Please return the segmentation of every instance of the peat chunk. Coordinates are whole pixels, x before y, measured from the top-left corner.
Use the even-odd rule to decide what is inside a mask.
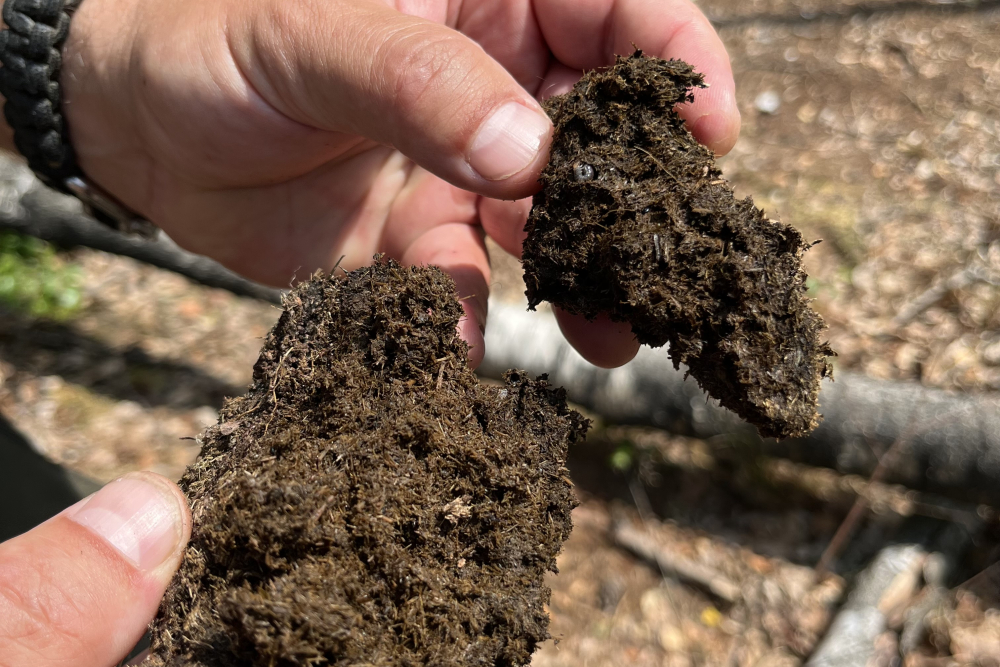
[[[754,425],[763,436],[790,437],[804,435],[816,426],[820,379],[832,373],[827,358],[834,354],[821,337],[826,325],[809,305],[801,259],[808,245],[793,227],[768,219],[749,198],[738,201],[716,165],[713,153],[695,140],[674,108],[693,99],[690,90],[705,83],[687,63],[646,57],[637,52],[609,69],[588,73],[569,93],[551,98],[544,104],[556,127],[551,157],[527,225],[523,256],[529,306],[547,300],[572,313],[593,317],[605,312],[616,321],[629,322],[640,343],[658,347],[668,343],[674,364],[687,364],[691,374],[710,395]]]
[[[588,421],[567,408],[563,392],[512,370],[503,386],[482,386],[467,366],[467,348],[455,330],[463,311],[450,278],[435,268],[406,268],[389,261],[351,273],[343,280],[318,274],[286,296],[284,313],[265,341],[248,394],[225,404],[218,424],[203,435],[203,452],[181,480],[193,511],[193,537],[153,625],[152,666],[205,667],[321,665],[454,666],[526,665],[537,644],[547,638],[549,591],[543,582],[571,528],[570,513],[575,501],[565,466],[568,445],[584,436]]]

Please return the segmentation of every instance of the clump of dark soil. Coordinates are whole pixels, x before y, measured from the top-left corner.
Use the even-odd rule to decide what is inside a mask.
[[[646,57],[637,52],[609,69],[588,73],[569,93],[549,99],[545,106],[556,127],[550,162],[542,175],[543,189],[534,199],[523,255],[528,301],[532,308],[545,299],[572,313],[592,317],[605,312],[614,320],[629,322],[640,343],[659,347],[669,342],[672,360],[688,365],[691,374],[709,394],[753,424],[766,436],[786,437],[803,435],[818,424],[817,405],[820,380],[832,372],[826,358],[834,353],[820,337],[826,326],[809,305],[801,259],[808,246],[795,228],[766,218],[749,198],[738,201],[716,165],[713,153],[694,139],[673,107],[692,99],[691,89],[704,86],[703,78],[686,63]]]
[[[181,481],[193,507],[194,531],[182,567],[170,587],[153,626],[154,666],[418,665],[453,666],[526,665],[536,645],[547,637],[549,590],[542,584],[571,528],[570,512],[575,502],[564,464],[568,445],[584,435],[588,421],[566,407],[564,392],[512,370],[503,386],[481,386],[466,364],[467,347],[455,329],[462,312],[451,279],[435,268],[405,268],[391,261],[350,273],[345,279],[317,275],[287,296],[284,313],[265,342],[248,395],[226,403],[217,426],[205,433],[203,452]]]

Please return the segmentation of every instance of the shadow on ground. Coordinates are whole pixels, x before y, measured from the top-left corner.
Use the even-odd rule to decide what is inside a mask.
[[[225,397],[240,395],[245,389],[230,385],[194,367],[156,359],[137,347],[117,349],[74,329],[72,325],[31,319],[7,310],[0,310],[0,359],[18,371],[37,376],[58,375],[66,381],[118,400],[134,401],[148,407],[162,406],[183,409],[205,406],[220,408]]]
[[[737,445],[715,447],[711,462],[694,460],[672,462],[655,449],[637,445],[615,429],[597,432],[570,450],[568,463],[574,483],[582,495],[637,509],[640,514],[699,531],[730,544],[739,544],[757,554],[780,558],[805,567],[815,567],[853,506],[853,498],[818,489],[810,492],[802,482],[784,484],[764,472],[762,452]],[[969,545],[982,527],[917,515],[907,516],[889,511],[866,512],[832,567],[837,574],[849,576],[864,567],[888,542],[921,543],[938,551],[941,540]],[[953,574],[957,582],[978,570],[981,553],[967,553]]]
[[[49,461],[36,451],[22,434],[0,414],[0,542],[20,534],[53,516],[97,489],[97,484],[65,468]]]

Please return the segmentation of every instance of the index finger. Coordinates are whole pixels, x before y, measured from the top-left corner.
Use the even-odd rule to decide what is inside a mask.
[[[728,55],[721,40],[704,14],[688,0],[535,0],[534,5],[536,19],[548,45],[557,60],[573,69],[588,70],[613,64],[615,55],[628,55],[637,47],[649,54],[668,59],[683,59],[703,75],[710,88],[694,91],[694,103],[682,105],[678,110],[697,139],[720,155],[727,153],[737,141],[741,122],[735,99],[735,85]]]

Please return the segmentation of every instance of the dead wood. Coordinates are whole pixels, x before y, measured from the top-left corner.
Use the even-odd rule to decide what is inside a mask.
[[[876,639],[887,629],[887,615],[891,608],[911,597],[919,584],[921,568],[926,555],[920,545],[892,545],[883,549],[865,571],[860,574],[853,590],[833,622],[826,636],[815,650],[805,667],[864,667],[875,652]]]
[[[478,372],[497,379],[506,368],[519,367],[534,373],[548,373],[552,382],[566,387],[570,399],[614,422],[647,425],[704,438],[728,435],[759,446],[767,453],[868,476],[875,470],[880,455],[918,420],[919,426],[886,468],[885,481],[982,500],[996,500],[1000,494],[1000,396],[993,394],[966,395],[923,387],[915,383],[882,381],[847,372],[837,373],[835,382],[823,381],[819,406],[825,420],[806,438],[781,441],[760,440],[753,429],[705,395],[691,379],[685,380],[685,369],[675,370],[665,350],[642,349],[634,362],[616,370],[603,370],[588,364],[564,339],[553,317],[525,312],[522,307],[493,303],[486,335],[486,357]]]
[[[925,388],[913,383],[881,381],[841,371],[834,382],[824,381],[819,404],[825,420],[806,439],[762,442],[768,454],[793,458],[846,472],[870,475],[879,461],[876,452],[884,450],[903,433],[918,406],[923,425],[886,473],[886,481],[991,500],[1000,499],[1000,397],[991,394],[965,395]],[[529,314],[519,307],[494,303],[487,333],[487,355],[479,373],[496,379],[509,367],[525,367],[533,373],[548,373],[555,383],[566,386],[571,399],[616,422],[649,425],[699,437],[730,435],[761,443],[753,429],[706,397],[693,380],[684,381],[684,371],[675,370],[665,350],[643,349],[635,361],[623,368],[609,371],[588,365],[565,341],[552,317]],[[75,202],[41,188],[13,162],[0,164],[0,228],[39,237],[63,248],[88,247],[128,257],[183,275],[198,283],[278,304],[280,291],[245,280],[211,260],[183,250],[165,239],[154,241],[122,236],[91,220],[74,207]]]
[[[684,581],[698,585],[724,601],[732,603],[740,597],[740,586],[720,572],[709,566],[686,557],[677,553],[666,545],[660,543],[651,536],[627,522],[620,522],[613,528],[613,537],[616,544],[639,557],[655,564],[665,576],[674,576]]]
[[[0,207],[0,231],[12,231],[42,239],[62,249],[89,248],[127,257],[180,274],[200,284],[229,291],[237,295],[280,304],[281,291],[245,279],[208,258],[182,249],[161,233],[156,240],[124,235],[112,230],[80,212],[75,201],[38,186],[30,190],[20,198],[16,207]]]
[[[986,267],[979,265],[971,265],[963,268],[947,278],[935,284],[919,295],[903,307],[891,323],[897,328],[903,327],[911,322],[927,309],[935,305],[949,294],[979,282],[984,282],[995,285],[1000,285],[1000,279],[992,275]]]

